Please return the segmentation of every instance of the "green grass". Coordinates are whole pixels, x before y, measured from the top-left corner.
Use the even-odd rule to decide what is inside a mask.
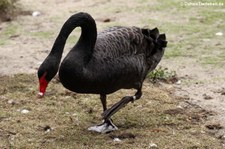
[[[20,29],[19,29],[20,27],[19,26],[12,23],[13,24],[8,24],[8,26],[6,26],[6,27],[2,29],[0,36],[1,42],[0,40],[0,45],[5,45],[10,43],[10,38],[15,37],[13,36],[18,36],[20,33]]]
[[[216,51],[221,50],[222,52],[222,47],[224,47],[224,42],[221,42],[225,39],[224,36],[220,37],[216,37],[215,33],[220,31],[224,32],[224,25],[225,15],[221,12],[224,7],[218,6],[206,7],[182,6],[180,1],[175,0],[173,1],[168,1],[162,0],[157,3],[150,9],[156,10],[164,17],[160,20],[149,17],[146,21],[144,18],[143,23],[148,22],[154,26],[158,26],[161,30],[167,33],[168,44],[168,48],[166,50],[165,54],[165,58],[169,59],[173,59],[177,57],[191,57],[195,59],[200,59],[200,63],[204,65],[206,64],[215,66],[218,65],[220,66],[224,64],[223,59],[216,54],[212,54],[212,51]],[[218,41],[221,45],[215,47],[215,42],[218,43]],[[208,42],[204,42],[203,39],[208,39]],[[209,57],[205,56],[201,55],[209,55]]]
[[[87,127],[97,124],[101,122],[101,116],[102,109],[99,96],[95,95],[80,94],[72,93],[63,88],[61,84],[54,79],[50,84],[44,99],[37,99],[36,94],[38,90],[37,78],[36,75],[19,74],[11,77],[6,76],[0,78],[1,86],[0,99],[0,148],[66,148],[91,148],[95,149],[114,148],[148,148],[149,143],[154,142],[161,148],[211,148],[209,147],[221,148],[220,141],[207,134],[207,130],[204,126],[204,120],[207,116],[207,112],[202,113],[202,109],[189,106],[183,109],[177,108],[178,103],[183,101],[162,89],[156,88],[150,84],[146,83],[143,90],[143,96],[140,100],[128,105],[113,116],[114,122],[119,128],[119,130],[108,134],[100,134],[88,131]],[[110,106],[124,96],[134,94],[130,91],[124,90],[113,94],[108,97],[108,105]],[[122,142],[118,143],[113,141],[114,136],[122,139]],[[24,109],[31,111],[25,115],[20,112]],[[50,133],[44,130],[49,127],[51,128]]]
[[[18,26],[14,25],[10,25],[6,27],[3,32],[3,35],[9,37],[14,35],[17,34],[18,30]]]
[[[33,34],[31,35],[42,39],[46,39],[53,38],[53,32],[49,31],[39,31],[37,32],[30,33]]]
[[[147,77],[150,81],[154,83],[159,81],[163,81],[169,83],[176,83],[174,82],[178,81],[176,72],[174,71],[169,71],[168,68],[163,68],[160,66],[154,70],[147,75]]]

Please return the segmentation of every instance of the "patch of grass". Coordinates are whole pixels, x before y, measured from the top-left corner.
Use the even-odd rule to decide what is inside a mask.
[[[49,31],[37,31],[39,32],[35,32],[31,33],[32,35],[33,36],[46,39],[51,38],[52,38],[53,32]]]
[[[12,24],[10,25],[9,25],[5,28],[4,29],[2,34],[5,36],[9,37],[17,34],[18,32],[18,26]]]
[[[6,44],[6,40],[1,40],[0,43],[1,46]]]
[[[16,4],[17,0],[1,0],[0,3],[0,21],[10,21],[13,17],[16,11]]]
[[[158,17],[153,16],[148,18],[143,18],[143,23],[149,22],[152,26],[157,26],[161,31],[166,33],[168,42],[168,46],[165,52],[165,58],[172,59],[178,57],[191,57],[196,59],[200,59],[202,64],[213,65],[218,65],[223,64],[223,58],[217,58],[220,56],[217,54],[213,54],[217,51],[220,50],[222,45],[224,47],[222,40],[224,40],[224,36],[220,37],[216,36],[215,33],[224,31],[224,25],[223,21],[225,17],[222,13],[222,7],[218,6],[200,7],[190,6],[186,6],[182,5],[182,2],[176,0],[172,1],[168,1],[160,0],[152,8],[150,5],[150,9],[157,10],[160,12]],[[215,45],[220,42],[220,46]],[[209,55],[207,56],[201,56],[203,55]]]
[[[9,24],[9,25],[2,29],[0,36],[1,40],[0,41],[0,45],[4,45],[9,42],[11,41],[9,39],[19,35],[20,29],[19,31],[19,26],[14,24]]]
[[[99,149],[108,148],[110,149],[119,148],[123,149],[128,148],[148,148],[149,143],[154,142],[161,148],[190,148],[194,146],[200,148],[209,147],[221,148],[220,141],[207,134],[207,130],[204,126],[204,119],[208,116],[201,114],[201,109],[196,109],[192,107],[181,109],[177,108],[177,104],[181,101],[168,92],[154,87],[147,83],[143,87],[143,96],[140,100],[128,105],[113,116],[114,122],[119,128],[119,130],[108,134],[99,134],[88,131],[87,127],[97,124],[101,122],[102,107],[98,96],[94,95],[78,94],[70,92],[63,88],[61,84],[55,80],[50,83],[46,95],[44,99],[37,99],[36,95],[38,88],[36,75],[18,74],[20,75],[0,77],[0,90],[2,91],[0,95],[0,148],[56,148],[88,148]],[[108,96],[108,105],[109,107],[124,96],[134,94],[128,90],[122,90]],[[113,141],[115,135],[123,141],[118,143]],[[20,113],[24,108],[30,111],[26,114]],[[48,132],[46,128],[50,129]]]
[[[175,71],[169,71],[168,68],[162,68],[161,66],[159,67],[148,74],[148,76],[147,76],[150,81],[154,83],[158,81],[162,81],[170,83],[175,83],[177,80],[176,76],[177,76]]]
[[[215,57],[205,56],[207,57],[202,58],[201,63],[204,64],[208,64],[216,66],[223,66],[225,62],[224,59],[225,58]]]
[[[173,58],[177,57],[184,56],[184,50],[182,46],[183,45],[179,45],[175,44],[175,45],[171,43],[171,45],[170,43],[171,46],[170,50],[166,49],[167,51],[165,53],[165,58]]]

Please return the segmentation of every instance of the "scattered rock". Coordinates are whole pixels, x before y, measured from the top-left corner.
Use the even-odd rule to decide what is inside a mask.
[[[21,110],[22,115],[23,114],[26,114],[30,112],[29,110],[25,109]]]
[[[8,103],[12,105],[15,105],[16,103],[13,99],[9,99],[11,100],[8,100]]]
[[[150,143],[149,145],[149,149],[158,149],[158,146],[154,143]]]
[[[224,34],[222,32],[218,32],[214,35],[218,36],[222,36]]]
[[[134,134],[130,133],[123,133],[119,135],[110,135],[109,137],[113,139],[115,138],[126,139],[135,139],[136,136]]]
[[[49,132],[52,130],[50,126],[46,125],[43,129],[44,129],[44,131],[48,133]]]
[[[49,131],[54,130],[48,125],[44,126],[38,126],[38,130],[40,131],[44,131],[46,133],[51,132]]]
[[[33,17],[36,17],[41,15],[41,12],[37,11],[34,11],[32,14]]]
[[[206,94],[203,94],[203,98],[206,100],[214,99],[212,97]]]
[[[221,139],[225,139],[225,135],[224,133],[221,137]]]
[[[116,142],[121,142],[122,140],[118,138],[114,138],[113,141]]]
[[[182,84],[181,83],[181,80],[179,80],[175,83],[178,85]]]

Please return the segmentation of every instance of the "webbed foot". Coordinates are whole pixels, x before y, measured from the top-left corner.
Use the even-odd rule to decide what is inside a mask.
[[[88,130],[97,132],[102,133],[108,133],[112,131],[118,130],[118,128],[113,124],[111,119],[107,120],[103,120],[105,121],[101,124],[94,126],[88,128]]]

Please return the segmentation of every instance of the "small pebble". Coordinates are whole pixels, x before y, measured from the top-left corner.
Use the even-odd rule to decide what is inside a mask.
[[[152,143],[149,144],[149,149],[158,149],[158,146],[156,144]]]
[[[224,139],[225,139],[225,134],[223,134],[221,138]]]
[[[182,109],[184,108],[180,105],[178,105],[177,107],[178,109]]]
[[[118,138],[114,138],[113,141],[116,142],[121,142],[122,140]]]
[[[224,34],[222,32],[218,32],[214,35],[218,36],[222,36]]]
[[[32,14],[33,17],[36,17],[41,15],[42,14],[38,11],[34,11]]]
[[[9,102],[7,103],[14,105],[15,103],[15,101],[11,99],[7,101]]]
[[[182,84],[181,83],[181,80],[179,80],[175,83],[178,85]]]
[[[51,131],[53,129],[51,127],[47,125],[47,126],[44,127],[44,131],[47,133]]]
[[[22,115],[23,114],[26,114],[30,112],[29,110],[25,109],[21,110]]]

